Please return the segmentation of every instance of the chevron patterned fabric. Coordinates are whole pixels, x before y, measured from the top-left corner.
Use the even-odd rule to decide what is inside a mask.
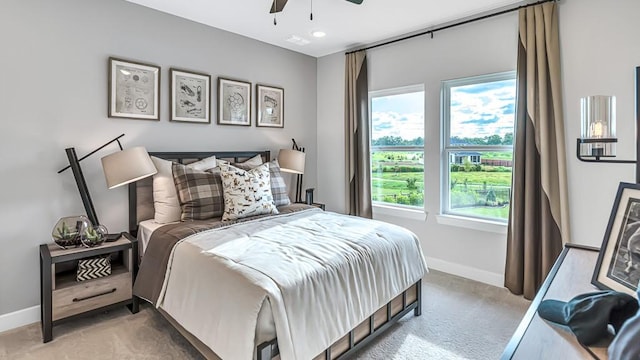
[[[105,257],[98,257],[79,260],[77,271],[77,281],[83,281],[91,279],[94,279],[111,275],[111,270],[110,255]]]

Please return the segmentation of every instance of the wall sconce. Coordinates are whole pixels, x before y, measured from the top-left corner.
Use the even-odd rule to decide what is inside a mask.
[[[612,158],[616,156],[616,146],[617,140],[615,131],[616,123],[616,101],[614,96],[609,96],[598,95],[594,96],[589,96],[581,99],[581,138],[577,138],[577,158],[582,161],[587,162],[620,163],[636,163],[636,160],[614,160],[605,158]]]
[[[622,160],[602,159],[602,157],[615,157],[615,144],[617,140],[615,137],[615,98],[608,96],[595,96],[582,99],[582,129],[581,134],[582,138],[577,138],[577,150],[576,154],[578,159],[585,162],[628,163],[636,164],[636,183],[640,183],[640,65],[635,70],[636,132],[636,160]],[[595,115],[599,114],[609,116],[609,118],[604,118],[599,122]],[[595,137],[592,135],[601,135],[601,137]],[[602,128],[606,123],[607,129]]]

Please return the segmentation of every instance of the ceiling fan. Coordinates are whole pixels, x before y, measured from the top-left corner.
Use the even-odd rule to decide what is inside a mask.
[[[277,13],[282,11],[288,0],[274,0],[271,7],[270,12],[271,13]],[[357,4],[361,4],[364,0],[345,0],[352,3]]]

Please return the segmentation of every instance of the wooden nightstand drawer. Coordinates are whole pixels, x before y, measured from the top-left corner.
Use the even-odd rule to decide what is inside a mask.
[[[123,301],[132,299],[132,284],[131,273],[119,271],[120,273],[102,278],[80,282],[74,285],[60,288],[52,291],[52,320],[54,321],[112,304]]]

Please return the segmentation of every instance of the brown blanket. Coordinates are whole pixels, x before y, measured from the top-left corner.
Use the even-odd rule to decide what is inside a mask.
[[[279,216],[277,215],[261,215],[248,218],[228,221],[221,221],[221,217],[205,220],[191,221],[165,225],[155,230],[152,234],[144,254],[133,288],[133,294],[156,305],[159,296],[162,288],[169,258],[172,250],[178,241],[194,234],[211,229],[218,228],[234,224],[248,221],[268,216]],[[304,204],[293,204],[284,206],[278,208],[280,214],[286,214],[311,208],[311,206]]]

